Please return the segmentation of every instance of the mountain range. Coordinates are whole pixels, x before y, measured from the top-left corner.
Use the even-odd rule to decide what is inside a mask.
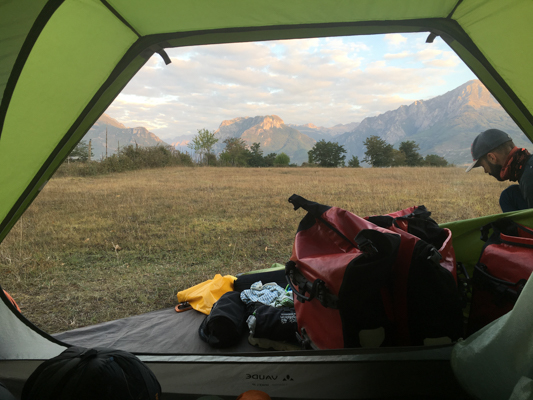
[[[479,80],[472,80],[444,94],[425,101],[416,101],[412,103],[384,113],[377,116],[365,118],[355,129],[336,138],[337,142],[345,147],[349,156],[354,155],[362,159],[366,149],[363,143],[367,137],[375,135],[380,137],[397,148],[400,143],[408,140],[418,143],[421,155],[436,154],[443,157],[449,162],[457,164],[463,164],[471,161],[470,147],[473,140],[480,132],[490,128],[495,128],[503,130],[510,134],[516,145],[524,147],[531,146],[531,142],[527,138],[485,87]]]
[[[517,146],[530,147],[531,143],[479,80],[472,80],[444,94],[424,101],[420,100],[376,116],[368,117],[359,122],[340,124],[330,128],[318,127],[311,123],[301,125],[287,124],[277,115],[249,117],[240,117],[223,121],[214,133],[219,140],[214,149],[215,153],[223,151],[225,138],[242,138],[247,144],[260,143],[264,154],[285,152],[291,159],[291,163],[300,164],[308,160],[307,152],[320,140],[331,141],[343,145],[347,152],[347,160],[356,155],[362,161],[366,149],[363,143],[367,137],[376,135],[397,148],[402,141],[414,141],[419,145],[420,155],[436,154],[455,164],[465,164],[471,162],[470,145],[478,133],[489,128],[498,128],[510,134]],[[117,147],[135,143],[141,146],[151,146],[166,143],[143,127],[128,128],[104,113],[84,139],[91,139],[95,158],[100,158],[105,152],[105,132],[107,128],[108,142],[108,154],[115,152]],[[196,135],[186,135],[170,141],[171,145],[182,151],[190,151],[186,145]]]
[[[302,125],[286,124],[290,127],[293,128],[310,137],[316,141],[322,140],[331,141],[340,134],[354,130],[359,124],[358,122],[353,122],[348,124],[338,124],[330,128],[322,127],[323,126],[318,127],[311,123]]]
[[[161,145],[168,145],[157,136],[143,127],[128,128],[126,126],[104,113],[86,134],[83,140],[87,142],[91,141],[91,147],[95,160],[99,160],[105,157],[106,153],[106,135],[107,137],[107,155],[109,156],[117,152],[119,148],[131,145],[136,145],[146,147]]]

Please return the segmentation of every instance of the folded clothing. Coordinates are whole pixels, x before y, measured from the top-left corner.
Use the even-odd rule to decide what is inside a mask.
[[[251,285],[250,289],[243,290],[240,295],[241,300],[246,304],[255,303],[259,302],[266,305],[270,305],[275,307],[288,306],[290,307],[294,305],[292,297],[292,292],[287,291],[276,283],[272,282],[264,284],[260,281],[258,281]]]

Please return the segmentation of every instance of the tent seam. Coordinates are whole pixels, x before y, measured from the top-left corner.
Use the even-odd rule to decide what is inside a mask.
[[[126,26],[139,38],[141,38],[142,37],[132,25],[106,0],[100,0],[103,5],[107,8]]]
[[[0,141],[2,136],[3,128],[10,102],[25,64],[33,48],[41,33],[58,8],[59,8],[65,0],[49,0],[39,14],[31,28],[20,50],[12,69],[4,91],[2,99],[0,103]]]

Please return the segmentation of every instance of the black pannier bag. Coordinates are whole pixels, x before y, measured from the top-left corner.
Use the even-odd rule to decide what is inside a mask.
[[[396,346],[450,343],[463,335],[463,321],[462,306],[455,275],[455,260],[451,246],[451,232],[439,228],[429,217],[429,212],[423,208],[411,216],[415,208],[383,216],[364,219],[344,210],[307,201],[299,196],[293,195],[289,200],[297,208],[302,206],[308,213],[300,224],[295,240],[291,259],[286,268],[295,293],[295,305],[299,330],[317,348]],[[410,226],[425,238],[436,242],[437,247],[408,232]],[[418,218],[427,219],[419,224]],[[429,220],[431,226],[424,228]],[[395,219],[400,222],[395,227]]]
[[[391,289],[395,319],[395,345],[416,345],[444,343],[455,341],[464,335],[463,308],[462,298],[457,283],[457,265],[452,242],[452,234],[449,229],[440,227],[431,217],[431,212],[424,205],[412,207],[385,215],[366,217],[369,221],[399,234],[402,238],[399,253],[394,265],[394,280]]]
[[[242,337],[246,326],[246,305],[241,301],[240,292],[234,291],[230,291],[222,295],[219,300],[215,302],[211,310],[210,314],[206,316],[199,328],[199,337],[213,347],[218,348],[229,347],[238,343]]]
[[[309,201],[294,194],[289,200],[297,211],[301,206],[307,213],[300,223],[296,235],[290,260],[286,265],[287,280],[291,286],[295,297],[295,308],[301,341],[304,346],[325,349],[378,345],[390,342],[393,325],[389,289],[392,279],[392,268],[401,240],[400,236],[337,207],[330,207]]]
[[[64,351],[60,355],[45,361],[30,375],[23,388],[21,399],[26,400],[156,400],[161,399],[161,387],[155,376],[147,366],[133,354],[123,351],[104,348],[95,348],[71,347]]]
[[[472,334],[486,325],[510,311],[514,306],[525,284],[533,271],[533,229],[519,224],[508,218],[502,218],[481,227],[481,239],[485,242],[478,262],[475,266],[472,281],[472,298],[468,321],[468,334]],[[492,229],[492,235],[488,236]]]

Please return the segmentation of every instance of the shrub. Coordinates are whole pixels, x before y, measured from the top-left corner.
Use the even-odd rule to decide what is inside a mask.
[[[279,166],[283,167],[284,166],[288,166],[290,163],[290,157],[284,153],[283,152],[279,154],[278,154],[274,160],[273,164],[275,165],[273,166]]]
[[[165,146],[141,147],[131,145],[123,148],[117,153],[99,162],[93,161],[89,162],[65,163],[56,171],[56,176],[89,176],[114,172],[122,172],[132,170],[148,168],[159,168],[167,166],[193,166],[193,161],[189,155]]]

